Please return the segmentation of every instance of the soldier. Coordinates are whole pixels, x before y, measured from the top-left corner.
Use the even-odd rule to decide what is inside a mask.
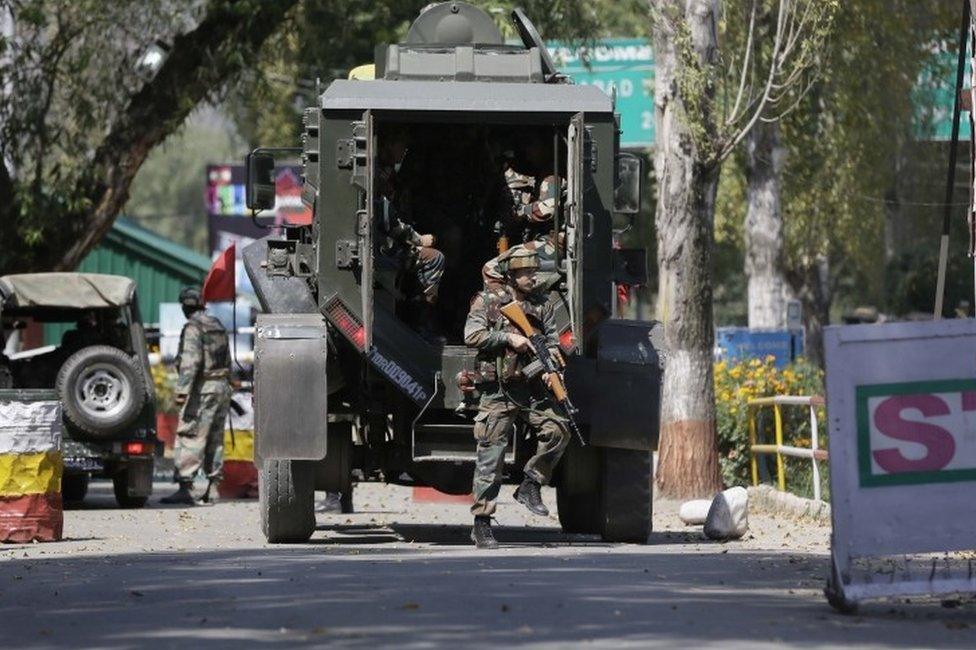
[[[434,311],[445,266],[445,255],[435,247],[435,237],[431,234],[420,234],[400,216],[407,211],[402,207],[410,200],[403,198],[407,191],[398,184],[397,173],[407,152],[406,137],[401,130],[392,127],[385,144],[380,150],[377,176],[378,198],[376,208],[378,227],[386,240],[381,250],[384,254],[398,259],[407,276],[416,287],[409,287],[406,293],[419,300],[424,314],[420,317],[422,333],[431,340],[438,340],[436,319]]]
[[[227,332],[218,320],[204,311],[200,293],[196,288],[188,287],[180,292],[179,299],[184,313],[188,320],[181,333],[176,362],[179,374],[176,387],[176,403],[182,407],[174,452],[175,476],[180,488],[173,494],[160,500],[162,503],[192,505],[196,503],[191,492],[193,481],[201,467],[210,482],[205,497],[209,498],[210,487],[221,478],[224,426],[232,393],[230,385],[230,356]]]
[[[512,430],[517,422],[524,422],[536,435],[538,447],[535,455],[525,464],[523,481],[515,492],[515,498],[532,512],[542,516],[548,515],[548,510],[542,502],[540,488],[551,480],[552,474],[569,440],[569,432],[564,420],[553,411],[546,389],[525,377],[525,354],[532,350],[530,341],[511,325],[499,309],[510,301],[518,301],[525,312],[545,336],[551,353],[559,354],[553,310],[545,296],[540,296],[533,291],[535,274],[539,267],[538,256],[532,251],[523,249],[503,261],[507,284],[497,289],[480,293],[473,300],[464,331],[466,344],[478,350],[481,397],[473,431],[477,442],[477,454],[473,485],[475,504],[470,508],[475,520],[471,538],[479,548],[497,548],[490,524],[501,482],[505,453]],[[549,377],[545,374],[542,379],[548,384]]]

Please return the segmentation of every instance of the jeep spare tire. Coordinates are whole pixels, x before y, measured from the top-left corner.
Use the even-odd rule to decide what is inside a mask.
[[[98,345],[84,348],[70,356],[61,367],[57,377],[56,387],[63,405],[64,416],[72,425],[94,437],[106,437],[119,432],[135,422],[146,401],[146,391],[140,366],[134,358],[121,350],[110,346]]]

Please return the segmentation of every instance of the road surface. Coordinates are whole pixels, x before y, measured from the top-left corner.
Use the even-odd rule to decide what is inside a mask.
[[[0,645],[9,648],[190,648],[267,646],[392,647],[404,648],[510,646],[545,647],[733,648],[908,647],[976,648],[976,600],[881,603],[864,607],[857,616],[838,616],[826,605],[821,590],[828,567],[828,528],[751,515],[751,534],[741,542],[715,544],[677,521],[675,504],[657,502],[653,538],[648,546],[605,544],[595,538],[562,535],[554,518],[535,518],[511,500],[511,488],[505,488],[497,534],[503,548],[495,552],[476,551],[468,539],[469,518],[465,504],[414,502],[409,488],[370,484],[358,487],[355,515],[318,515],[319,529],[309,544],[271,547],[262,543],[255,502],[228,502],[188,509],[159,506],[157,497],[172,487],[159,484],[148,508],[137,511],[115,510],[108,485],[96,483],[85,507],[65,512],[65,542],[0,547]],[[555,495],[547,489],[545,499],[553,507]]]

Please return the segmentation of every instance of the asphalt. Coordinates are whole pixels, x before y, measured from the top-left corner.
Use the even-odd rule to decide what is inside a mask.
[[[96,485],[85,506],[66,511],[64,542],[0,547],[0,646],[12,648],[97,648],[386,647],[408,648],[512,646],[536,647],[743,648],[976,648],[976,599],[883,602],[864,606],[855,617],[836,614],[826,603],[821,591],[829,564],[829,528],[751,514],[751,532],[744,540],[722,544],[706,541],[699,530],[683,526],[676,518],[676,504],[656,501],[655,530],[648,545],[609,545],[594,537],[562,535],[554,518],[536,518],[511,501],[509,488],[499,510],[497,534],[503,548],[491,553],[471,547],[465,504],[414,502],[410,488],[370,484],[357,488],[355,515],[319,514],[318,529],[309,544],[269,547],[260,537],[256,502],[235,502],[185,509],[159,506],[157,498],[170,487],[161,484],[146,510],[116,510],[107,485]],[[554,507],[554,495],[547,490],[546,501]]]

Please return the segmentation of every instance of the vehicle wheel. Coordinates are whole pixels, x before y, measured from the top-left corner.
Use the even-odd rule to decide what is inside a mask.
[[[65,474],[62,478],[61,488],[62,498],[64,502],[70,502],[79,503],[83,501],[87,493],[90,480],[90,476],[85,472],[80,474]]]
[[[269,460],[264,462],[259,477],[259,495],[262,531],[269,543],[299,543],[307,541],[315,530],[314,501],[314,463],[310,461],[284,460]]]
[[[69,357],[62,366],[57,375],[56,388],[62,401],[65,418],[79,429],[96,437],[102,437],[114,434],[133,424],[144,406],[146,398],[146,391],[138,361],[123,351],[110,346],[98,345],[84,348]]]
[[[132,496],[128,495],[129,477],[127,470],[113,476],[113,490],[117,503],[121,508],[136,509],[144,507],[148,500],[148,496]]]
[[[603,450],[604,461],[603,465],[602,536],[605,541],[647,544],[652,528],[653,486],[652,455],[651,451],[638,451],[607,448]]]
[[[350,480],[348,488],[340,494],[340,498],[341,514],[350,514],[354,513],[353,498],[353,488]]]
[[[122,508],[131,509],[143,508],[148,500],[148,496],[132,496],[128,495],[128,481],[126,476],[113,478],[113,489],[117,504]]]
[[[322,491],[339,494],[342,509],[342,513],[352,513],[352,453],[352,424],[348,422],[335,422],[329,424],[327,435],[327,450],[326,457],[315,465],[315,489]]]
[[[567,533],[584,534],[599,534],[601,530],[601,510],[602,492],[601,469],[601,449],[593,447],[581,448],[574,439],[570,444],[560,462],[560,472],[556,487],[558,517],[563,531]]]

